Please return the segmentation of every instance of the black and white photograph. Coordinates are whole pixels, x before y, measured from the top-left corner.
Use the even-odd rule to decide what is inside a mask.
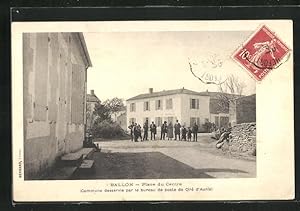
[[[83,22],[16,23],[12,24],[13,115],[14,123],[13,127],[14,197],[20,200],[56,201],[67,200],[77,201],[150,200],[178,200],[255,199],[259,197],[266,197],[271,199],[292,197],[293,193],[289,191],[293,181],[289,180],[282,184],[276,193],[270,195],[267,190],[286,176],[291,174],[293,167],[293,134],[289,129],[292,123],[293,105],[292,79],[293,75],[292,32],[292,23],[287,20],[269,21],[181,21]],[[33,191],[30,195],[24,194],[29,186]],[[44,191],[43,195],[37,195],[40,186]]]
[[[256,106],[255,81],[230,58],[237,45],[247,39],[251,32],[239,31],[204,31],[200,32],[152,32],[70,33],[23,33],[24,93],[24,136],[25,180],[42,179],[154,179],[183,178],[225,178],[256,177]]]

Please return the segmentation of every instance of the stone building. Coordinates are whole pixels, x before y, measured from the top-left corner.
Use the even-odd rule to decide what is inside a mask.
[[[58,157],[66,153],[75,151],[82,148],[83,144],[86,119],[86,80],[87,70],[91,63],[83,35],[80,33],[23,33],[23,77],[24,89],[23,93],[24,107],[24,139],[25,179],[39,179],[50,170]]]
[[[229,121],[229,103],[231,99],[235,99],[242,96],[233,94],[218,92],[211,92],[205,91],[207,92],[201,92],[201,94],[205,94],[209,96],[210,96],[210,102],[209,106],[210,116],[210,122],[215,123],[215,125],[219,128],[223,127],[227,128]]]
[[[94,115],[93,113],[95,109],[95,105],[99,103],[101,103],[101,102],[97,96],[96,95],[94,91],[95,90],[90,90],[90,94],[87,94],[87,101],[86,99],[87,107],[87,119],[86,128],[89,129],[90,129],[94,120]]]
[[[125,107],[125,110],[119,113],[120,114],[116,117],[116,121],[125,132],[127,129],[127,112]]]
[[[195,121],[199,125],[200,129],[205,122],[210,120],[209,103],[210,97],[206,94],[201,93],[182,88],[182,89],[169,90],[154,92],[152,88],[150,88],[148,93],[139,95],[131,98],[126,101],[127,105],[127,124],[135,122],[141,125],[148,119],[149,124],[153,121],[157,126],[160,131],[160,127],[164,121],[171,122],[174,124],[177,119],[182,125],[189,126],[193,125]]]
[[[230,102],[229,111],[229,115],[231,124],[233,125],[237,124],[244,123],[256,122],[256,94],[252,94],[254,95],[245,96],[238,98],[237,99]]]

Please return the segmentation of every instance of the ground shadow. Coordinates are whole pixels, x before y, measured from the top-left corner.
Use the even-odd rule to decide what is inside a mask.
[[[243,171],[232,169],[195,169],[190,166],[176,160],[159,152],[128,153],[108,153],[98,152],[93,154],[93,158],[95,161],[95,168],[93,172],[87,173],[82,172],[78,172],[74,174],[72,179],[157,179],[202,178],[214,178],[204,172],[232,172],[234,173],[243,172]]]

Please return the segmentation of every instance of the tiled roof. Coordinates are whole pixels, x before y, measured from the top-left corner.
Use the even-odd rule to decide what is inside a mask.
[[[210,113],[214,114],[225,113],[229,113],[229,101],[227,105],[226,101],[222,100],[223,98],[224,100],[223,96],[226,96],[228,100],[229,99],[238,99],[242,97],[246,97],[243,95],[239,95],[226,93],[216,92],[204,92],[207,93],[210,97],[210,103],[209,107],[210,109]]]
[[[172,95],[177,94],[189,94],[193,95],[208,96],[206,93],[203,93],[197,92],[182,88],[183,89],[166,90],[157,92],[142,94],[136,96],[131,98],[127,99],[127,101],[134,100],[149,98],[164,96]]]
[[[244,95],[239,95],[227,93],[217,92],[209,92],[205,91],[207,92],[198,92],[204,94],[205,94],[211,97],[211,99],[220,99],[221,95],[224,95],[228,97],[229,98],[233,97],[238,98],[243,96]]]
[[[100,102],[100,101],[96,95],[88,94],[87,95],[87,102]]]

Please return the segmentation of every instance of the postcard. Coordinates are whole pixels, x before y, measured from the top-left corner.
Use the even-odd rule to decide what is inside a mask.
[[[12,22],[12,120],[13,202],[56,202],[69,201],[73,202],[102,201],[199,201],[222,200],[287,200],[295,198],[294,157],[293,47],[293,22],[289,20],[226,20],[200,21],[108,21],[64,22]]]

